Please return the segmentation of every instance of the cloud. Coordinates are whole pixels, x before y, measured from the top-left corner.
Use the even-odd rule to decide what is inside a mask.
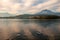
[[[41,4],[50,0],[35,0],[33,4],[31,5],[33,6],[37,6],[35,5]]]
[[[20,5],[21,4],[15,3],[17,4],[12,4],[8,9],[7,11],[10,13],[16,14],[19,9],[21,8]]]
[[[57,7],[56,5],[56,9],[53,10],[56,10],[58,12],[60,12],[60,3]]]
[[[56,3],[59,1],[55,0],[50,0],[47,2],[45,2],[36,6],[30,7],[32,8],[28,9],[28,11],[33,13],[46,9],[51,9],[49,8],[56,6],[54,5],[58,5]]]
[[[19,11],[20,5],[19,3],[14,3],[9,1],[11,0],[1,0],[0,3],[0,11],[5,11],[12,14],[16,14],[17,12],[18,9]]]
[[[33,14],[42,10],[44,10],[44,9],[56,10],[56,11],[59,11],[60,10],[60,6],[59,5],[60,4],[60,1],[59,0],[0,0],[0,12],[3,12],[4,11],[10,13],[10,14],[19,15],[19,14],[24,14],[24,12],[31,13]],[[58,5],[59,7],[57,7]],[[35,4],[37,4],[35,5]],[[57,8],[56,8],[57,7]]]
[[[58,12],[60,12],[59,8],[60,10],[60,3],[57,2],[55,5],[48,7],[48,9]]]

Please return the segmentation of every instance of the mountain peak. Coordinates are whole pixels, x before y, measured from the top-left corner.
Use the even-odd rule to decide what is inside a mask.
[[[53,11],[45,9],[46,10],[42,10],[41,13],[55,13]]]
[[[44,9],[46,10],[43,10],[35,14],[36,15],[57,15],[58,16],[59,15],[60,17],[60,13],[56,12],[54,12],[50,10]]]
[[[50,10],[44,9],[46,10],[43,10],[35,14],[41,14],[45,15],[46,14],[50,14],[55,13]]]

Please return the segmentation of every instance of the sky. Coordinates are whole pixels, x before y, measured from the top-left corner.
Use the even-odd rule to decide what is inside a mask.
[[[30,14],[34,14],[43,10],[48,9],[56,12],[60,12],[60,0],[0,0],[0,13],[8,13],[14,15],[16,15],[27,14],[25,13]]]

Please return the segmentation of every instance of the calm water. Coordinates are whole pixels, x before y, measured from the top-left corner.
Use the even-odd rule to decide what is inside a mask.
[[[26,19],[0,19],[0,40],[60,40],[60,20],[56,19],[57,20],[50,19],[52,20],[41,20],[33,19],[35,20],[29,19],[30,20]]]

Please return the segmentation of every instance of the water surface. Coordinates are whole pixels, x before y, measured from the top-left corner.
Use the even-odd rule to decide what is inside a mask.
[[[58,19],[55,20],[53,19],[46,20],[46,19],[41,20],[35,19],[0,19],[0,40],[60,40],[60,20]]]

